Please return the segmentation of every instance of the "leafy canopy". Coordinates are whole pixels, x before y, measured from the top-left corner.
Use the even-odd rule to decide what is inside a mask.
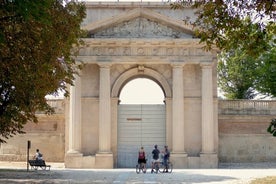
[[[227,51],[222,51],[219,56],[218,69],[218,78],[219,76],[218,84],[221,89],[225,92],[225,96],[230,99],[252,99],[259,94],[259,97],[276,96],[276,48],[272,38],[268,45],[267,50],[259,54],[260,56],[256,57],[252,56],[246,50],[242,50],[241,47],[235,48],[231,50]],[[276,24],[274,24],[274,28],[276,31]],[[253,32],[256,30],[252,29],[249,31]],[[269,38],[271,33],[268,31]]]
[[[186,6],[191,6],[195,9],[198,16],[194,22],[190,22],[188,16],[185,22],[188,22],[194,26],[195,34],[199,37],[201,42],[205,43],[205,49],[217,48],[221,51],[218,64],[219,86],[226,94],[226,97],[233,99],[236,98],[254,98],[254,92],[258,91],[263,94],[276,96],[276,79],[275,75],[276,61],[275,57],[276,37],[276,25],[275,21],[276,13],[276,4],[275,0],[262,1],[242,0],[199,0],[195,1],[189,0],[180,0],[172,4],[172,8],[182,8]]]
[[[254,81],[254,76],[257,74],[255,69],[258,65],[253,58],[244,53],[240,49],[236,49],[229,52],[222,52],[219,57],[218,68],[218,85],[225,94],[224,96],[228,99],[253,99],[255,96],[255,91],[251,88]]]
[[[37,118],[35,114],[38,110],[48,113],[52,113],[53,109],[48,105],[45,96],[49,94],[57,94],[58,90],[62,90],[68,95],[66,84],[73,84],[74,74],[77,74],[79,68],[72,56],[78,52],[72,53],[82,43],[79,39],[83,33],[79,26],[85,16],[85,8],[84,4],[71,1],[65,3],[61,0],[46,0],[42,1],[26,0],[4,0],[0,2],[0,102],[0,142],[3,142],[10,137],[18,133],[25,133],[21,130],[28,121],[37,122]]]
[[[188,5],[196,9],[197,19],[193,22],[189,22],[189,17],[184,21],[188,22],[194,26],[196,35],[200,38],[202,42],[206,43],[206,49],[208,50],[215,46],[221,50],[225,50],[227,51],[238,47],[246,51],[251,55],[258,56],[259,53],[263,53],[267,49],[268,43],[271,39],[266,33],[268,31],[276,31],[269,29],[274,27],[265,26],[271,24],[275,21],[276,13],[276,4],[274,0],[263,1],[241,0],[179,0],[171,4],[172,9],[176,9],[183,8]],[[257,26],[259,31],[251,32],[252,26]]]

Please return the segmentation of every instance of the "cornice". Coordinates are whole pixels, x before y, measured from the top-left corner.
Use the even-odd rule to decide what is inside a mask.
[[[151,46],[158,46],[165,45],[163,46],[175,45],[184,46],[186,45],[191,47],[194,46],[203,47],[204,45],[205,44],[200,44],[200,39],[194,39],[196,38],[190,39],[169,39],[163,38],[165,39],[157,38],[150,39],[136,38],[130,38],[132,39],[126,38],[84,38],[82,39],[85,43],[85,47],[102,46],[106,46],[108,45],[113,46],[117,46],[132,45],[130,46],[136,45]]]
[[[115,16],[94,22],[82,27],[82,29],[86,30],[91,33],[93,33],[106,29],[110,27],[114,27],[114,26],[126,21],[129,21],[140,17],[148,19],[170,27],[175,29],[180,30],[188,34],[192,35],[194,34],[192,25],[184,24],[183,21],[174,19],[171,18],[156,12],[147,8],[143,8],[139,7],[141,8],[136,8],[125,12]]]
[[[85,5],[87,9],[105,8],[111,8],[109,9],[118,8],[141,8],[139,7],[148,8],[162,8],[166,9],[171,8],[171,2],[167,1],[161,2],[125,2],[116,1],[112,2],[85,2]],[[184,8],[190,8],[191,6],[192,5],[188,5]]]

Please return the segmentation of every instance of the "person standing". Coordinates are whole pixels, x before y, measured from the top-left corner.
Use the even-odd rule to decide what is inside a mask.
[[[145,152],[143,147],[141,147],[138,153],[138,164],[141,164],[142,168],[145,168],[146,164],[146,159]]]
[[[163,157],[163,162],[165,167],[165,171],[163,172],[168,172],[168,164],[170,156],[170,153],[168,149],[168,146],[164,146]]]
[[[155,145],[153,150],[152,153],[152,168],[151,173],[155,172],[153,171],[154,167],[154,165],[157,161],[158,164],[159,160],[159,156],[160,152],[157,145]]]

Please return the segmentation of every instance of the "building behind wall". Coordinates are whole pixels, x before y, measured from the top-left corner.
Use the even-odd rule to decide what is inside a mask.
[[[80,76],[76,76],[75,84],[70,90],[70,98],[58,103],[61,110],[56,114],[50,117],[39,115],[39,125],[28,124],[26,128],[27,134],[17,136],[9,140],[8,144],[1,144],[0,156],[1,160],[24,160],[26,153],[24,142],[31,139],[33,149],[39,148],[45,154],[46,160],[64,162],[66,167],[73,168],[101,168],[132,167],[131,160],[136,160],[135,152],[139,149],[138,145],[145,145],[148,152],[157,141],[160,146],[168,145],[171,150],[171,159],[174,163],[174,168],[217,168],[219,162],[245,162],[276,161],[275,150],[272,146],[274,137],[266,133],[266,127],[276,113],[275,101],[218,101],[217,94],[216,51],[205,52],[199,43],[199,39],[194,38],[192,26],[183,24],[182,20],[187,16],[194,18],[193,11],[189,6],[183,10],[171,10],[169,4],[162,3],[87,3],[87,17],[83,23],[83,27],[89,31],[89,37],[84,39],[86,45],[81,49],[77,60],[85,64]],[[163,91],[165,97],[163,106],[146,105],[142,106],[122,106],[119,101],[120,93],[125,84],[135,78],[148,78],[157,83]]]

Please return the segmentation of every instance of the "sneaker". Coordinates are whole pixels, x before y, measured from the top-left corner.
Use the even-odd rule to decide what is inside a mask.
[[[151,173],[153,173],[154,172],[152,168]]]

